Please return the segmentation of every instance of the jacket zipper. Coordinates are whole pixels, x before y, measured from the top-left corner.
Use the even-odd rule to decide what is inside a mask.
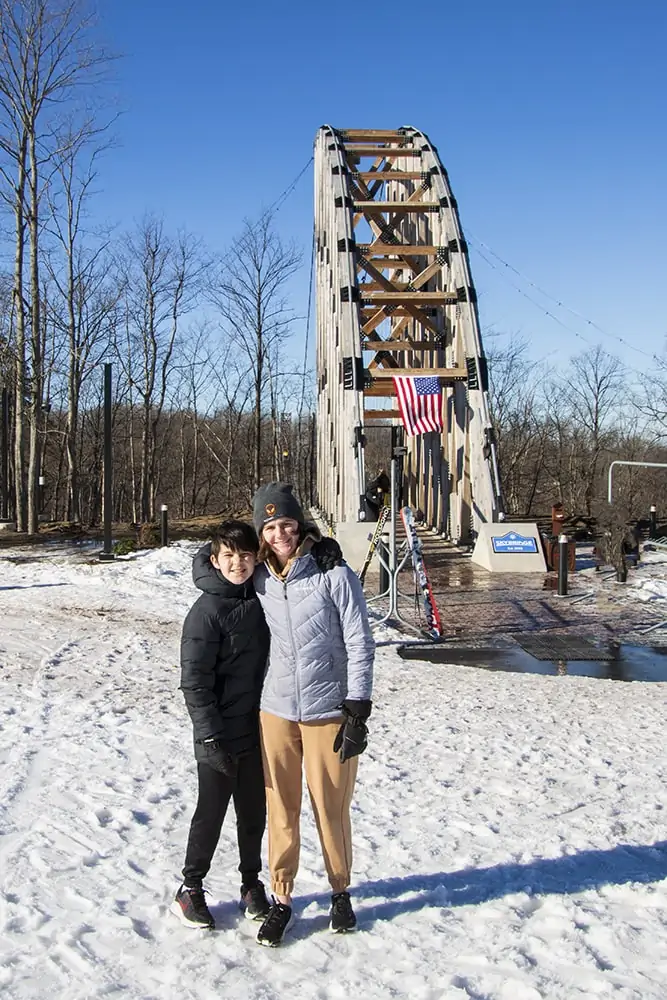
[[[288,600],[287,585],[287,581],[284,581],[283,583],[287,622],[291,645],[294,659],[295,671],[295,687],[297,699],[297,712],[300,719],[301,714],[301,695],[299,681],[299,676],[297,654],[296,646],[294,640],[291,618]]]

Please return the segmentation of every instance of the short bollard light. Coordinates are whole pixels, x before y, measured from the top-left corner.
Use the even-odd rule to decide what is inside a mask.
[[[568,568],[569,540],[567,534],[561,534],[558,539],[559,549],[558,580],[558,596],[567,596],[568,590]]]
[[[168,542],[168,506],[165,504],[161,504],[161,547],[167,547],[169,543]]]

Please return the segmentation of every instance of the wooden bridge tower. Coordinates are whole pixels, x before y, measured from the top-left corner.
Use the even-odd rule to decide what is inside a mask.
[[[406,502],[422,513],[426,524],[456,542],[467,542],[482,523],[497,520],[501,505],[493,432],[489,412],[486,361],[481,343],[475,293],[455,201],[436,149],[424,134],[411,126],[390,130],[341,130],[323,125],[315,142],[315,202],[318,422],[318,489],[320,508],[333,525],[364,521],[365,468],[364,463],[365,431],[371,426],[401,426],[392,375],[436,376],[443,387],[444,430],[404,439],[408,449],[405,464]]]

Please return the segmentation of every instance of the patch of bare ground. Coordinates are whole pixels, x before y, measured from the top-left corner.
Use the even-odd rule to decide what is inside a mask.
[[[0,548],[12,548],[24,545],[32,545],[57,541],[82,543],[88,541],[102,541],[104,533],[101,525],[86,526],[72,522],[47,522],[40,525],[38,534],[32,534],[6,531],[0,532]],[[222,521],[229,518],[251,520],[251,510],[222,512],[189,519],[169,519],[168,526],[170,540],[204,540],[209,537],[216,526]],[[112,538],[114,542],[126,539],[138,539],[143,526],[126,522],[119,522],[112,525]],[[159,523],[148,523],[158,537],[160,529]]]

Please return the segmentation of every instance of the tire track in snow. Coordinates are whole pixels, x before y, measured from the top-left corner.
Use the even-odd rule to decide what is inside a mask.
[[[22,968],[21,987],[47,994],[50,987],[58,991],[93,969],[98,993],[114,989],[123,977],[117,962],[103,957],[94,945],[94,924],[101,879],[93,870],[126,851],[132,812],[125,807],[134,802],[130,755],[125,751],[122,720],[131,701],[128,681],[137,652],[147,658],[150,650],[133,636],[109,635],[109,628],[101,621],[98,628],[77,625],[77,634],[40,659],[29,688],[25,686],[27,712],[22,723],[27,740],[39,739],[39,746],[26,752],[24,744],[14,745],[9,764],[14,774],[11,788],[4,798],[1,815],[8,830],[0,845],[0,871],[5,875],[0,893],[0,924],[5,942],[13,943],[15,948],[0,957],[0,982],[5,989],[13,981],[12,968]],[[117,908],[118,935],[150,939],[147,922],[125,915],[122,906]],[[115,759],[101,768],[114,777],[90,789],[91,759],[96,757],[96,746]],[[65,888],[57,893],[58,906],[46,911],[40,897],[40,876],[52,883],[62,880]],[[69,876],[77,877],[82,867],[91,871],[90,893],[66,893]],[[23,945],[30,931],[38,930],[45,952],[37,957]],[[123,783],[127,790],[121,811],[105,805]],[[80,683],[83,672],[95,675],[84,698]],[[147,818],[136,808],[134,826],[144,826]],[[127,984],[122,994],[130,998],[141,995]],[[67,760],[53,751],[69,745]],[[81,916],[86,910],[94,922],[81,925]],[[15,727],[17,710],[10,712]]]
[[[28,708],[28,713],[22,725],[22,730],[25,740],[15,744],[10,748],[6,766],[5,774],[11,777],[11,784],[0,791],[0,830],[6,831],[8,823],[10,828],[15,824],[10,815],[14,804],[26,794],[31,784],[32,776],[38,767],[40,759],[44,752],[52,706],[45,680],[52,677],[51,671],[58,666],[63,657],[75,643],[68,640],[55,650],[41,659],[35,671],[29,690],[24,690],[29,702],[23,707]],[[8,717],[16,715],[19,709],[11,709],[6,712]],[[33,644],[43,650],[43,644]]]

